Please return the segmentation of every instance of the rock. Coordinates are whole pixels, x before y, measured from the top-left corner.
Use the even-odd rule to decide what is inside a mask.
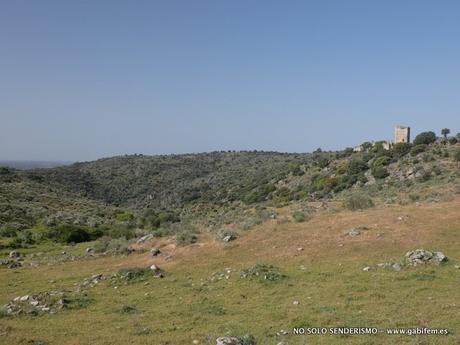
[[[216,339],[216,345],[242,345],[242,342],[236,337],[220,337]]]
[[[90,247],[86,248],[85,252],[86,250],[86,254],[87,252],[89,254],[94,253],[94,249]]]
[[[91,277],[91,282],[95,284],[99,283],[103,278],[103,275],[101,274],[96,274]]]
[[[288,345],[288,343],[284,341],[280,342],[276,345]]]
[[[223,237],[222,240],[223,241],[225,242],[229,242],[236,239],[236,236],[232,235],[227,235]]]
[[[216,339],[216,345],[256,345],[256,341],[254,337],[251,335],[244,335],[246,336],[238,337],[220,337]]]
[[[28,300],[29,299],[29,295],[25,295],[21,297],[20,297],[19,301],[24,302]]]
[[[146,242],[144,241],[147,241],[153,239],[153,234],[148,234],[146,235],[141,237],[135,242],[139,244]]]
[[[293,305],[298,305],[301,303],[299,301],[295,300],[294,302],[293,300]]]
[[[455,265],[453,266],[457,269],[460,269],[460,265]]]
[[[303,247],[299,247],[298,246],[297,251],[299,251],[299,252],[304,250],[304,248]]]
[[[357,229],[353,229],[349,231],[348,234],[349,236],[353,237],[357,236],[361,234],[361,233],[362,232]]]
[[[439,262],[439,263],[448,261],[447,255],[446,257],[442,252],[435,252],[434,255],[434,259]]]
[[[197,345],[199,344],[199,341],[198,340],[194,340],[193,339],[192,344]]]
[[[11,251],[9,254],[9,258],[14,258],[12,259],[20,258],[21,256],[21,254],[17,251]]]
[[[365,272],[370,271],[371,267],[367,266],[363,268],[363,271],[367,271]]]
[[[405,255],[406,260],[408,264],[416,266],[415,265],[432,263],[437,264],[448,261],[448,258],[441,252],[435,252],[433,253],[429,251],[422,249],[417,249],[412,251],[408,251]]]
[[[18,261],[12,261],[7,264],[7,268],[11,269],[18,268],[22,267],[22,263]]]
[[[156,256],[160,255],[161,253],[160,249],[158,248],[152,248],[150,251],[151,255],[155,257]]]
[[[154,275],[154,277],[161,278],[163,278],[163,273],[162,269],[157,266],[154,264],[150,266],[150,268],[152,271]]]
[[[400,263],[393,263],[391,266],[391,268],[397,271],[399,271],[403,268],[402,267]]]

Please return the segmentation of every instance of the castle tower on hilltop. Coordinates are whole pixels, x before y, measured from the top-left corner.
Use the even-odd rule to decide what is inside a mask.
[[[402,126],[397,126],[395,127],[394,136],[394,142],[395,144],[400,143],[409,143],[410,141],[410,127]]]

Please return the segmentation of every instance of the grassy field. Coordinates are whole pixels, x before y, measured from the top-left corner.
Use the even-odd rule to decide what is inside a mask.
[[[250,333],[256,337],[259,344],[277,344],[283,340],[291,344],[460,344],[460,270],[454,266],[460,264],[460,198],[449,202],[402,206],[379,207],[359,212],[324,210],[307,222],[281,222],[286,210],[280,208],[278,219],[267,221],[229,244],[217,242],[213,236],[203,233],[198,243],[184,247],[176,247],[173,240],[163,239],[146,243],[145,248],[159,246],[165,255],[152,258],[148,252],[138,254],[42,264],[37,267],[0,270],[0,304],[4,304],[17,296],[51,290],[70,289],[95,273],[111,274],[124,267],[146,267],[154,263],[165,269],[165,278],[152,278],[139,282],[115,284],[105,280],[88,290],[89,304],[83,308],[38,316],[4,316],[0,318],[0,344],[54,344],[58,345],[87,344],[191,344],[195,339],[200,344],[215,344],[216,337],[229,334],[240,335]],[[400,327],[448,328],[448,336],[355,335],[351,336],[327,335],[301,336],[292,334],[293,327],[330,327],[335,326],[391,328]],[[450,259],[443,266],[405,267],[400,272],[378,267],[379,263],[402,259],[406,251],[418,248],[443,251]],[[240,271],[256,264],[275,265],[285,277],[277,281],[240,278]],[[59,256],[61,251],[83,254],[88,243],[69,248],[47,248],[49,255]],[[360,235],[352,237],[346,233],[357,226],[365,226]],[[277,336],[283,329],[290,334]]]

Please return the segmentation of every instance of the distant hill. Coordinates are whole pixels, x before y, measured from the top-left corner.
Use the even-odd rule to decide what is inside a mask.
[[[24,170],[42,168],[51,168],[68,165],[74,163],[69,161],[38,161],[32,160],[34,161],[24,160],[0,160],[0,166],[13,168],[15,169]]]
[[[367,145],[360,153],[350,149],[334,152],[288,153],[252,151],[150,156],[144,155],[125,155],[45,169],[18,170],[0,167],[0,227],[13,224],[15,228],[29,227],[39,222],[52,224],[62,222],[89,225],[110,223],[119,211],[126,211],[130,214],[117,217],[121,219],[142,220],[148,212],[157,216],[161,213],[178,215],[199,205],[205,205],[215,209],[222,206],[238,209],[260,205],[280,205],[305,201],[336,199],[345,193],[363,192],[386,203],[406,203],[424,199],[435,200],[460,192],[458,188],[460,176],[457,162],[460,155],[460,144],[433,143],[429,145],[403,145],[387,151],[380,145]]]

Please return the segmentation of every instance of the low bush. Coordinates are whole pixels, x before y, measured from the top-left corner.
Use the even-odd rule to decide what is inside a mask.
[[[278,268],[271,265],[261,264],[257,264],[249,268],[242,270],[240,276],[241,278],[256,279],[260,281],[276,282],[286,278],[286,275],[282,274]]]
[[[312,216],[309,212],[300,210],[296,210],[291,213],[291,214],[293,218],[296,222],[304,222],[309,220],[313,217]]]
[[[346,209],[354,211],[356,210],[360,210],[370,208],[374,206],[374,204],[371,198],[367,195],[360,193],[355,193],[346,197],[343,204]]]
[[[91,241],[100,237],[104,234],[101,229],[94,229],[76,225],[68,224],[63,224],[58,226],[47,229],[40,234],[42,239],[48,239],[59,242],[66,243],[78,243]]]
[[[413,146],[410,152],[412,156],[415,156],[421,153],[426,151],[427,147],[427,145],[425,144],[421,144]]]
[[[460,161],[460,150],[456,150],[453,155],[454,160],[458,162]]]
[[[382,179],[387,177],[389,174],[388,170],[383,166],[377,166],[379,167],[374,167],[372,170],[372,174],[374,178],[378,179]]]
[[[127,268],[121,269],[118,271],[118,275],[119,275],[121,279],[131,282],[142,281],[148,279],[148,278],[153,276],[152,271],[150,268],[133,267],[135,268]]]
[[[183,232],[177,234],[176,237],[176,241],[177,245],[183,246],[191,244],[196,243],[198,239],[196,235],[192,233],[187,231],[183,231]]]
[[[94,246],[94,251],[97,253],[104,253],[116,255],[128,255],[134,251],[130,248],[130,242],[124,238],[113,239],[107,236],[103,236],[97,241]]]

